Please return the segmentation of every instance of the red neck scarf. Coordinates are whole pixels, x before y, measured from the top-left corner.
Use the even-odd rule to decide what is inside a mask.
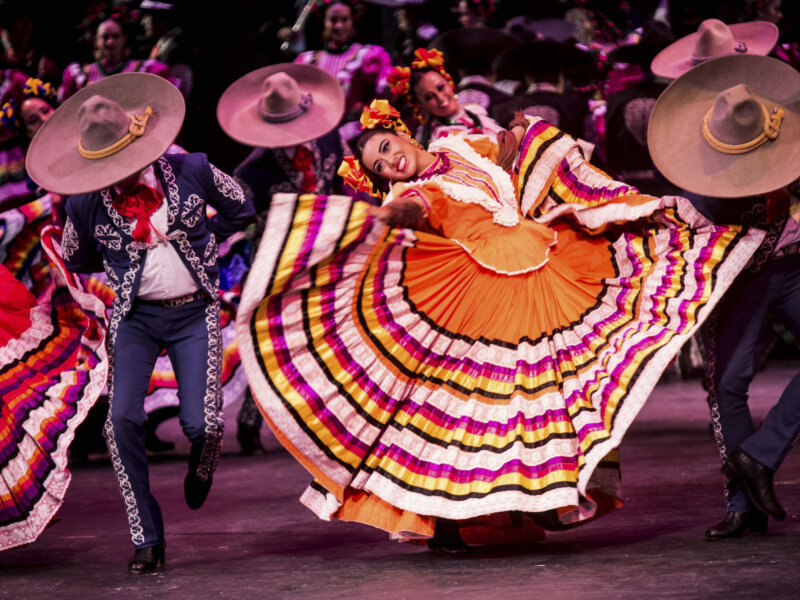
[[[790,199],[789,195],[784,187],[764,195],[767,201],[766,207],[767,213],[767,219],[768,223],[775,223],[784,219],[789,215]]]
[[[138,242],[149,242],[152,225],[149,219],[159,207],[164,197],[160,192],[144,184],[137,183],[122,190],[112,199],[112,207],[123,216],[138,219],[133,232],[133,237]]]
[[[316,191],[317,183],[313,168],[314,164],[313,154],[309,149],[301,145],[297,147],[292,164],[292,168],[303,173],[303,177],[300,193],[310,193]]]

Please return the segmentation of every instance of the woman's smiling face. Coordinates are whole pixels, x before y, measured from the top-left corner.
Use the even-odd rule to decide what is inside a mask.
[[[414,94],[421,107],[424,111],[437,117],[447,118],[456,114],[460,107],[453,88],[452,84],[439,73],[434,71],[428,71],[421,76],[414,89]]]
[[[402,137],[388,132],[382,132],[371,136],[365,143],[362,153],[362,164],[366,170],[392,181],[402,181],[407,180],[417,175],[417,147]]]

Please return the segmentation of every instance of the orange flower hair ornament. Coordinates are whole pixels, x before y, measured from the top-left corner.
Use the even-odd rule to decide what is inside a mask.
[[[374,99],[369,105],[363,108],[360,120],[362,130],[382,128],[406,135],[413,144],[418,144],[401,118],[400,113],[384,99]],[[345,156],[337,172],[343,179],[346,184],[356,190],[365,192],[376,198],[383,198],[384,194],[378,190],[357,158],[353,155]]]
[[[398,133],[404,133],[413,141],[413,136],[410,131],[402,120],[399,112],[384,99],[374,99],[369,106],[363,108],[360,120],[362,130],[369,129],[374,129],[379,126],[385,129],[391,129]]]

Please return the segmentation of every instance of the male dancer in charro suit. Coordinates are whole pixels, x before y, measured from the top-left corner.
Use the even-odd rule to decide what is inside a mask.
[[[143,424],[145,417],[143,403],[155,361],[163,349],[168,353],[177,377],[181,427],[191,443],[189,469],[183,484],[187,506],[198,509],[206,499],[218,459],[223,426],[220,374],[221,360],[218,242],[246,226],[254,217],[254,208],[234,180],[211,165],[204,154],[164,155],[181,128],[185,109],[181,93],[169,82],[153,75],[133,73],[111,76],[81,91],[62,105],[34,138],[26,161],[31,177],[46,189],[68,195],[62,248],[65,264],[70,270],[91,272],[103,267],[116,294],[108,335],[110,409],[105,431],[113,464],[125,504],[134,552],[128,572],[141,574],[164,566],[165,541],[161,510],[150,490]],[[207,217],[206,205],[216,209],[216,216]]]

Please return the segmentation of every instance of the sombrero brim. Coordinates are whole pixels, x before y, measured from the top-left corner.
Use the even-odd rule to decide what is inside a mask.
[[[248,73],[231,84],[222,95],[217,106],[217,119],[224,132],[236,141],[249,146],[273,148],[295,146],[325,135],[339,124],[344,113],[345,99],[341,85],[331,74],[311,65],[287,63],[267,66]],[[264,121],[258,110],[264,79],[278,72],[286,73],[296,81],[302,93],[311,93],[312,103],[306,111],[290,121],[275,123]]]
[[[692,61],[695,46],[700,36],[700,32],[695,32],[677,40],[665,48],[654,57],[651,66],[651,71],[658,76],[674,79],[696,66]],[[729,25],[733,37],[736,42],[744,42],[747,49],[745,54],[766,56],[777,42],[779,34],[778,27],[772,23],[764,21],[755,21]]]
[[[65,195],[81,194],[103,189],[119,182],[152,163],[165,153],[180,132],[185,114],[185,102],[179,90],[167,80],[156,75],[145,73],[124,73],[107,77],[77,92],[55,111],[34,136],[26,156],[26,168],[29,176],[41,187],[52,192]],[[116,153],[103,159],[87,159],[80,154],[78,148],[79,134],[77,111],[85,101],[96,94],[117,102],[128,114],[142,114],[148,105],[153,109],[144,134]]]
[[[705,196],[727,198],[759,195],[786,186],[800,175],[800,73],[787,64],[771,57],[739,55],[713,59],[701,64],[674,81],[658,99],[651,114],[648,129],[648,145],[654,164],[668,180],[680,188]],[[725,154],[711,148],[705,140],[701,130],[703,118],[719,93],[738,84],[746,84],[769,110],[777,104],[784,109],[784,118],[777,138],[748,153],[736,155]]]

